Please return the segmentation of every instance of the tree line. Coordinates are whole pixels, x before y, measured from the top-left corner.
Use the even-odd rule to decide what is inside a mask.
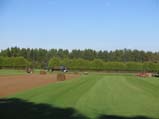
[[[54,57],[56,58],[52,58],[49,62],[49,66],[51,69],[51,67],[63,65],[67,67],[72,70],[87,70],[104,71],[129,71],[133,72],[140,71],[144,72],[142,71],[158,72],[159,70],[159,63],[145,62],[141,63],[143,62],[109,62],[111,61],[107,62],[106,62],[100,59],[96,59],[89,61],[90,60],[80,59],[72,59],[64,58],[66,59],[61,59]]]
[[[159,52],[155,52],[138,50],[132,50],[128,49],[116,50],[112,51],[102,50],[98,51],[90,49],[81,50],[79,49],[75,49],[70,51],[67,49],[48,49],[50,50],[39,48],[40,49],[34,48],[24,48],[12,47],[0,51],[0,56],[3,57],[23,57],[30,62],[31,62],[31,65],[36,68],[42,68],[47,67],[51,58],[58,58],[61,60],[65,59],[69,59],[70,61],[75,59],[79,60],[83,60],[87,62],[93,62],[97,60],[99,60],[106,63],[118,62],[119,63],[125,63],[134,62],[144,64],[142,63],[148,62],[156,64],[159,62]]]
[[[0,57],[0,69],[3,68],[10,68],[19,69],[23,69],[30,66],[31,65],[29,61],[28,61],[23,57]]]

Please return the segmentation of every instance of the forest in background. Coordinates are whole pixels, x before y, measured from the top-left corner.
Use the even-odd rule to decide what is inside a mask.
[[[140,64],[140,69],[143,69],[144,66],[145,68],[145,65],[141,67],[141,63],[142,65],[146,63],[146,66],[150,66],[148,67],[158,66],[159,60],[159,52],[144,51],[140,50],[136,50],[124,49],[111,51],[103,50],[98,51],[90,49],[81,50],[79,49],[75,49],[70,51],[67,49],[48,49],[50,50],[39,48],[40,49],[34,48],[24,48],[12,47],[0,51],[0,57],[9,57],[7,58],[14,57],[23,57],[28,61],[24,61],[26,62],[29,61],[31,66],[35,68],[43,68],[54,65],[52,58],[53,59],[57,58],[60,62],[60,65],[68,65],[68,67],[73,67],[71,68],[77,69],[81,69],[82,65],[82,64],[89,69],[94,69],[105,70],[109,67],[117,67],[118,65],[122,66],[123,71],[128,69],[126,68],[129,63],[129,66],[132,65],[135,67],[134,63],[139,66]],[[81,67],[78,68],[77,64]],[[155,67],[155,70],[159,68]],[[120,70],[120,67],[116,69]],[[91,66],[89,66],[85,65],[87,64]],[[71,66],[71,62],[73,66]],[[113,64],[111,63],[115,63],[115,65]],[[83,65],[83,69],[85,69],[84,67]],[[94,66],[97,65],[98,63],[98,66]],[[109,63],[110,66],[108,66]],[[101,67],[103,68],[98,68]]]

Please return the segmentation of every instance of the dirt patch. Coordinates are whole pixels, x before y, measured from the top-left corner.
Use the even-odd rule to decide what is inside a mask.
[[[58,81],[57,79],[57,75],[55,74],[48,74],[44,75],[36,74],[30,74],[26,75],[6,76],[0,76],[0,97],[1,97],[13,94],[15,93],[24,91],[32,88],[46,85],[50,83],[53,83]],[[66,80],[72,79],[80,76],[81,75],[70,74],[66,74]]]

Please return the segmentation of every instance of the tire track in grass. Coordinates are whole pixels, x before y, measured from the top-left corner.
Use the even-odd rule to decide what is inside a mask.
[[[149,80],[152,80],[148,78],[138,78],[134,77],[136,78],[132,77],[124,77],[128,80],[125,80],[125,82],[128,86],[129,84],[129,87],[134,89],[135,90],[139,91],[146,95],[148,95],[152,97],[153,96],[155,98],[159,98],[159,86],[150,82]]]
[[[17,97],[27,99],[33,101],[35,100],[37,103],[39,99],[40,103],[41,102],[49,101],[47,100],[51,98],[54,100],[56,100],[57,97],[58,99],[58,95],[61,95],[65,93],[69,90],[78,86],[78,85],[82,85],[81,84],[86,82],[86,80],[83,80],[82,77],[81,78],[73,80],[63,81],[64,82],[59,82],[52,84],[50,84],[46,86],[37,88],[27,91],[20,93],[14,96]],[[53,93],[50,93],[51,92]]]
[[[54,104],[54,105],[66,107],[66,106],[73,107],[78,99],[85,93],[86,93],[93,84],[96,83],[96,79],[99,79],[95,77],[93,77],[93,78],[89,76],[83,76],[79,78],[78,79],[61,82],[56,83],[54,84],[50,84],[47,86],[38,88],[28,91],[25,92],[21,94],[15,95],[15,97],[17,97],[31,101],[39,103],[45,103]],[[53,93],[50,93],[51,92]]]
[[[159,87],[159,78],[157,77],[150,77],[152,78],[148,78],[148,80],[145,80],[148,82],[158,87]]]
[[[107,87],[107,89],[105,89],[105,95],[104,97],[106,106],[110,108],[107,108],[107,111],[105,107],[105,111],[103,108],[103,112],[104,112],[109,115],[122,115],[127,116],[127,112],[128,114],[126,107],[127,109],[127,105],[124,105],[125,101],[127,101],[127,96],[129,96],[129,93],[125,90],[127,90],[123,83],[124,78],[123,78],[122,74],[121,76],[105,76],[105,78],[103,79]]]
[[[103,77],[99,77],[101,78],[97,80],[96,84],[93,85],[88,92],[83,95],[78,101],[76,105],[76,108],[78,108],[82,111],[80,112],[88,115],[90,115],[88,116],[92,118],[100,114],[105,114],[106,109],[107,110],[111,110],[111,106],[106,104],[108,103],[106,102],[110,102],[108,101],[112,99],[109,98],[110,93],[108,93],[110,89],[109,90],[108,83],[105,79],[105,76],[101,76]]]
[[[90,89],[96,82],[99,78],[98,79],[95,75],[95,77],[85,76],[86,77],[82,77],[84,78],[80,80],[85,80],[85,82],[80,85],[76,86],[75,87],[70,89],[70,90],[65,93],[64,93],[57,98],[59,99],[60,97],[60,100],[57,100],[58,105],[61,104],[63,105],[61,106],[67,106],[76,108],[76,106],[75,106],[79,99],[86,93],[90,90]]]
[[[129,99],[129,103],[130,101],[133,105],[130,108],[135,115],[136,112],[136,116],[138,114],[147,116],[151,116],[153,117],[154,115],[159,116],[158,109],[159,111],[159,105],[158,101],[159,99],[158,97],[159,93],[155,90],[157,90],[157,87],[156,87],[152,84],[145,80],[150,80],[148,79],[144,79],[144,80],[141,78],[137,78],[137,80],[135,76],[132,77],[125,77],[123,84],[126,86],[128,90],[131,95],[128,96],[132,97]],[[154,103],[155,102],[157,103]]]
[[[109,114],[125,116],[134,116],[139,115],[152,116],[152,118],[155,114],[158,118],[159,114],[158,113],[159,107],[159,103],[154,104],[156,103],[153,102],[157,102],[158,98],[156,98],[154,99],[152,95],[150,95],[146,96],[138,91],[131,88],[132,87],[127,85],[127,81],[130,80],[126,77],[131,77],[135,79],[133,80],[137,80],[136,77],[132,76],[126,76],[122,75],[124,76],[117,76],[105,77],[105,82],[107,85],[107,96],[104,97],[110,99],[106,101],[108,103],[106,103],[109,108],[106,109],[109,109],[104,112],[108,114]],[[143,83],[142,82],[143,87],[150,88],[146,86],[148,85],[143,85]],[[151,88],[153,87],[151,84]],[[144,88],[143,90],[145,90]],[[159,94],[158,92],[157,94]]]

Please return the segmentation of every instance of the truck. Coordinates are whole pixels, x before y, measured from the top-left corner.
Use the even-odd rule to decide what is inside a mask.
[[[68,72],[68,68],[66,66],[62,65],[60,66],[55,66],[51,68],[52,73],[54,71],[55,71]]]

